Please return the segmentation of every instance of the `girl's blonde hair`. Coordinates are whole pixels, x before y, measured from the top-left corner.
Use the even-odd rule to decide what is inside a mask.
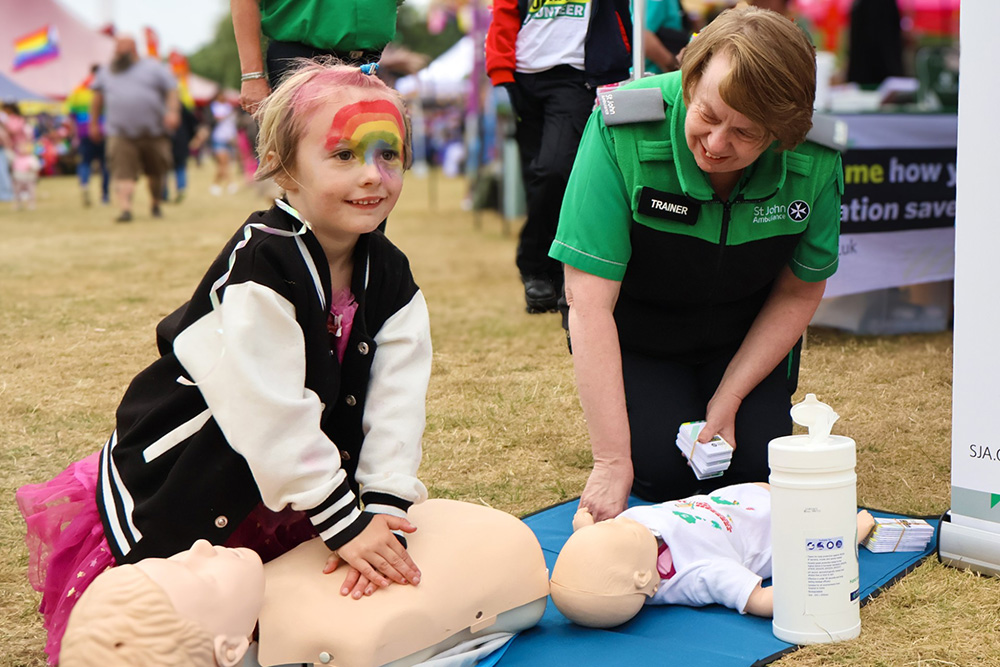
[[[690,42],[684,53],[682,65],[682,81],[684,101],[689,104],[694,89],[714,55],[722,53],[730,58],[732,68],[719,85],[720,97],[732,108],[763,128],[779,142],[778,150],[792,149],[803,141],[811,127],[816,85],[815,49],[805,32],[788,19],[775,12],[751,6],[725,10]]]
[[[202,667],[215,664],[213,636],[193,621],[178,615],[165,592],[139,569],[131,565],[122,565],[108,570],[99,575],[82,595],[71,613],[61,646],[59,661],[60,667],[121,667],[139,665],[146,667]]]
[[[402,96],[375,76],[363,73],[358,67],[347,66],[332,58],[321,58],[316,60],[300,59],[298,68],[284,78],[276,89],[261,104],[254,116],[259,126],[257,145],[259,165],[254,178],[259,181],[267,180],[290,168],[295,164],[297,146],[311,115],[321,103],[337,97],[343,88],[356,88],[377,93],[393,102],[399,110],[404,123],[403,152],[404,170],[412,165],[411,125]]]

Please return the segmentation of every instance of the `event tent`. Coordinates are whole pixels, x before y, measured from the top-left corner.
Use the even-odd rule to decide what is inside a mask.
[[[15,82],[5,75],[0,72],[0,101],[6,102],[11,101],[17,102],[30,101],[45,102],[47,98],[31,91]]]
[[[64,99],[88,74],[92,64],[109,62],[115,45],[112,38],[92,29],[53,0],[0,0],[0,16],[4,17],[0,25],[0,73],[27,89],[51,98]],[[57,30],[58,55],[52,59],[14,71],[15,40],[49,26]]]
[[[459,39],[456,43],[427,66],[415,74],[399,79],[396,85],[398,90],[405,95],[417,95],[426,100],[440,100],[466,97],[469,93],[468,79],[472,71],[474,56],[474,48],[473,38],[467,35]]]

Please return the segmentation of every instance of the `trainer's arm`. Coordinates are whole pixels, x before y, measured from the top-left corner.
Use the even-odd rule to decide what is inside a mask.
[[[574,366],[579,393],[592,447],[594,465],[579,504],[588,508],[596,521],[612,518],[625,509],[633,477],[629,423],[627,418],[620,346],[613,312],[620,290],[620,282],[599,277],[565,265],[565,288],[569,311],[569,328],[572,341]]]
[[[230,7],[242,74],[265,71],[263,53],[261,46],[261,18],[258,0],[230,0]],[[252,114],[263,100],[270,94],[271,90],[267,78],[258,78],[241,82],[241,105],[245,111]]]

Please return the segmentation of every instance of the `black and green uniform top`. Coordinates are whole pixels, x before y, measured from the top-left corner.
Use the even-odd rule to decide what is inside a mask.
[[[666,109],[665,120],[606,126],[599,108],[593,112],[583,135],[563,202],[557,233],[549,256],[585,272],[622,283],[615,314],[622,349],[653,356],[695,359],[741,343],[786,263],[797,277],[810,283],[825,280],[837,270],[843,170],[839,152],[809,142],[780,153],[768,148],[746,171],[727,202],[720,199],[696,163],[683,135],[686,110],[682,97],[680,71],[629,83],[628,88],[661,88]]]
[[[262,32],[271,39],[286,42],[301,43],[316,49],[345,52],[357,50],[370,50],[381,51],[396,35],[396,0],[261,0],[260,7]]]

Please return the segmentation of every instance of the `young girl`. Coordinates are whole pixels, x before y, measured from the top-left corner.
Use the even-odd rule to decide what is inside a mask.
[[[157,325],[160,357],[133,380],[117,410],[117,427],[100,453],[73,465],[50,483],[19,489],[18,502],[27,521],[32,584],[44,593],[41,608],[49,634],[46,650],[55,664],[69,610],[90,581],[109,566],[179,553],[200,538],[215,544],[252,547],[265,561],[318,534],[333,552],[326,571],[345,561],[350,568],[341,593],[357,599],[393,582],[417,584],[421,574],[407,553],[401,533],[416,530],[405,518],[407,507],[426,498],[426,489],[417,477],[432,353],[426,304],[410,272],[407,258],[376,229],[399,198],[404,170],[410,163],[410,132],[401,98],[379,80],[355,68],[310,63],[288,78],[259,110],[260,180],[273,177],[286,193],[270,210],[253,213],[220,253],[188,302]]]

